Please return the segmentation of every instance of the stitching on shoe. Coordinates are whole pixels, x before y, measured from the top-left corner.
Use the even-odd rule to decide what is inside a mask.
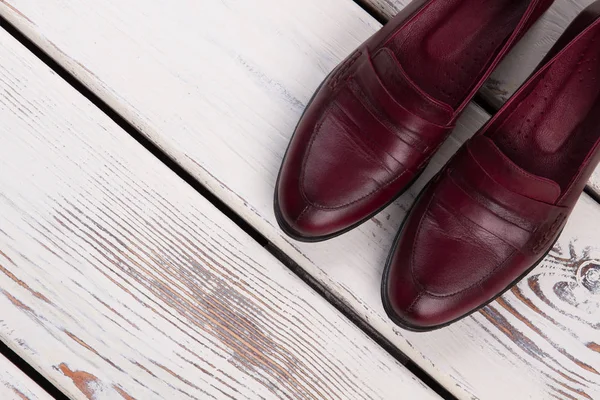
[[[546,247],[551,238],[557,233],[558,229],[566,219],[566,215],[559,214],[552,223],[548,227],[541,236],[535,243],[532,247],[532,252],[536,253],[540,252],[544,247]]]
[[[478,227],[489,234],[495,237],[507,245],[511,247],[517,251],[523,253],[518,247],[514,245],[490,231],[476,222],[465,216],[459,213],[456,213],[456,210],[451,206],[446,203],[440,199],[437,205],[454,216],[458,220],[461,225],[466,226],[462,221],[466,220],[470,223]]]
[[[487,177],[500,186],[504,187],[499,183],[491,176],[489,174],[481,165],[478,161],[478,160],[473,157],[472,158],[475,162],[477,164]],[[535,199],[532,199],[526,196],[520,195],[521,196],[526,198],[532,201],[540,204],[546,206],[554,207],[559,208],[560,206],[543,202]],[[540,223],[538,222],[536,221],[536,223]]]
[[[446,298],[454,296],[472,289],[479,286],[500,268],[503,266],[513,257],[517,250],[513,250],[506,258],[505,261],[499,264],[479,280],[468,287],[452,293],[442,295],[433,293],[431,292],[423,286],[414,275],[414,270],[415,260],[414,262],[416,244],[417,240],[420,235],[421,229],[423,225],[424,217],[429,213],[430,207],[435,195],[432,195],[430,200],[427,205],[422,217],[419,222],[419,226],[417,232],[413,241],[411,263],[409,267],[411,276],[413,280],[424,293],[435,298]]]
[[[307,205],[295,220],[296,225],[304,216],[305,216],[307,212],[310,208],[312,206],[308,205]]]
[[[350,202],[335,206],[328,206],[317,203],[309,199],[304,185],[305,181],[307,160],[316,139],[320,133],[325,117],[332,109],[335,103],[332,103],[324,112],[320,120],[315,126],[306,153],[304,154],[301,169],[302,169],[300,181],[300,193],[304,201],[315,208],[325,210],[337,210],[345,208],[364,200],[369,197],[386,188],[394,183],[404,176],[408,170],[404,170],[393,179],[361,197]],[[358,50],[341,69],[336,73],[330,86],[333,90],[337,86],[351,66],[355,64],[363,53]],[[433,153],[418,165],[418,171],[431,160]],[[443,141],[434,149],[433,154],[443,144]],[[380,165],[382,165],[381,161],[374,160]],[[451,131],[450,129],[446,135],[446,138]],[[383,167],[389,172],[389,168]],[[353,77],[348,77],[349,81]]]
[[[456,181],[453,176],[449,175],[447,177],[453,182],[455,186],[467,196],[474,202],[482,207],[490,213],[500,219],[526,232],[531,233],[533,232],[527,229],[526,229],[512,221],[509,220],[488,208],[485,204],[483,204],[475,198],[474,198],[472,193],[470,193]],[[484,197],[489,201],[492,202],[493,199],[491,199],[484,195],[481,196]],[[477,190],[469,185],[469,188],[473,191],[477,191]],[[498,206],[503,207],[502,204]],[[465,184],[469,184],[465,182]]]
[[[313,200],[308,199],[304,190],[304,177],[302,177],[301,189],[301,193],[304,200],[313,207],[324,210],[336,210],[344,208],[357,203],[369,197],[386,188],[395,182],[403,176],[408,171],[404,170],[399,175],[389,182],[363,196],[358,199],[352,201],[338,206],[329,206],[321,205],[312,201]]]
[[[411,313],[409,312],[413,311],[414,307],[418,301],[422,298],[423,294],[423,292],[419,292],[415,299],[413,301],[408,308],[407,311],[407,312]]]
[[[368,155],[371,160],[378,164],[391,174],[395,173],[382,161],[383,160],[378,159],[377,155],[373,149],[363,143],[363,139],[358,137],[343,130],[342,131],[344,135],[352,140],[356,146],[361,148]],[[365,139],[372,147],[377,148],[388,155],[392,158],[399,164],[403,167],[405,166],[399,161],[391,154],[385,150],[380,147],[376,142],[367,135],[363,135]],[[352,119],[349,115],[348,112],[338,105],[335,105],[338,110],[356,126],[360,131],[360,128]]]
[[[348,80],[348,87],[362,105],[387,131],[390,135],[403,142],[417,152],[425,155],[429,152],[430,147],[418,137],[418,133],[401,124],[390,121],[389,116],[386,116],[387,113],[380,110],[381,106],[374,104],[367,96],[357,83],[355,79],[353,78]],[[406,134],[410,139],[410,140],[402,136],[399,131],[401,131],[400,127],[411,133]]]
[[[406,174],[407,170],[404,170],[392,180],[377,188],[356,200],[336,206],[327,206],[319,204],[309,199],[306,193],[305,186],[306,166],[309,154],[311,153],[313,145],[317,137],[320,133],[326,114],[330,112],[334,105],[333,102],[325,111],[321,119],[316,125],[306,152],[304,155],[301,169],[302,169],[300,180],[300,193],[304,201],[313,207],[324,210],[336,210],[344,208],[357,203],[373,195],[389,186]]]
[[[513,169],[522,176],[533,179],[539,182],[552,184],[553,191],[559,190],[558,191],[557,195],[560,196],[560,187],[555,186],[555,182],[549,179],[532,174],[518,166],[503,153],[495,146],[491,146],[492,150],[504,159],[510,161],[515,168]],[[474,156],[470,148],[467,148],[473,159],[488,176],[490,175],[485,170]],[[493,178],[490,176],[491,180]]]
[[[340,81],[344,79],[344,76],[347,72],[358,60],[362,54],[362,51],[356,51],[347,61],[345,65],[341,67],[339,71],[335,73],[335,75],[332,79],[329,85],[332,89],[336,88],[340,82]]]
[[[434,98],[424,90],[414,81],[411,78],[397,59],[394,53],[389,47],[384,46],[377,51],[374,57],[376,58],[379,54],[383,54],[399,71],[410,87],[414,89],[420,96],[420,98],[434,108],[449,113],[452,119],[454,117],[455,111],[449,104]],[[381,79],[375,70],[375,66],[373,63],[373,68],[379,79]],[[386,90],[388,89],[384,86]]]

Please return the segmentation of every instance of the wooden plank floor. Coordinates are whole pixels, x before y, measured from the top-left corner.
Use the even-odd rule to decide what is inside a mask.
[[[494,72],[481,90],[481,95],[492,107],[499,109],[525,81],[539,64],[547,53],[574,18],[586,7],[595,0],[556,0],[551,7],[514,48]],[[360,0],[365,4],[383,21],[387,21],[408,4],[411,0]],[[600,166],[591,178],[588,185],[590,190],[600,197]]]
[[[48,394],[32,380],[8,360],[4,356],[0,355],[0,399],[5,400],[50,400],[53,398]]]
[[[0,243],[0,338],[72,399],[195,399],[224,398],[247,399],[391,399],[401,396],[418,399],[438,399],[434,393],[238,227],[97,109],[5,31],[0,30]],[[16,381],[16,390],[26,390]]]
[[[457,129],[424,176],[411,191],[363,227],[330,242],[309,246],[288,240],[277,228],[272,211],[273,188],[280,163],[295,124],[313,91],[328,72],[381,25],[350,0],[281,0],[274,6],[273,0],[226,3],[214,0],[177,7],[161,0],[129,1],[108,0],[91,7],[75,0],[28,1],[24,0],[2,0],[0,12],[79,79],[268,238],[341,301],[460,398],[505,399],[600,398],[600,355],[597,336],[600,304],[585,275],[592,277],[600,258],[595,222],[600,219],[600,206],[584,195],[554,251],[526,280],[495,303],[458,324],[431,334],[414,334],[397,329],[385,316],[378,297],[381,272],[394,234],[416,193],[453,152],[485,122],[487,115],[474,105],[466,112]]]

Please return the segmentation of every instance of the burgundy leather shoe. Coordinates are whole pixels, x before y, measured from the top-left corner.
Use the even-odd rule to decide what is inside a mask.
[[[492,301],[531,271],[547,254],[557,239],[600,158],[600,2],[596,2],[579,16],[562,37],[539,69],[487,125],[463,146],[419,196],[396,239],[384,275],[382,290],[383,303],[389,316],[400,326],[414,331],[427,331],[445,326],[466,316]]]
[[[412,3],[336,68],[325,80],[314,96],[298,125],[284,160],[276,188],[275,207],[277,219],[282,229],[291,236],[301,241],[318,241],[332,238],[353,228],[368,219],[400,195],[421,173],[434,153],[452,130],[458,117],[486,79],[508,51],[554,0],[418,0]]]

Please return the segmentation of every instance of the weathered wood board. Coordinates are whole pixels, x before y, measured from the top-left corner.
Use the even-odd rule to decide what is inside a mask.
[[[371,12],[372,12],[381,20],[385,22],[392,18],[401,10],[412,1],[410,0],[363,0],[365,7],[369,7]]]
[[[74,0],[31,1],[4,0],[0,12],[69,70],[273,242],[356,313],[460,398],[505,399],[544,399],[569,396],[579,399],[600,397],[600,354],[597,350],[598,298],[582,282],[582,265],[600,259],[595,223],[600,217],[600,207],[584,195],[558,246],[556,251],[526,281],[500,301],[460,323],[432,334],[412,334],[396,328],[384,315],[379,296],[381,272],[394,235],[416,193],[440,166],[488,117],[476,107],[470,108],[421,181],[407,194],[363,227],[328,243],[305,245],[288,240],[277,228],[272,211],[273,189],[280,163],[296,123],[308,99],[326,73],[380,26],[351,0],[221,2],[213,0],[176,6],[163,0],[127,1],[107,0],[92,7]]]
[[[204,399],[215,398],[252,399],[390,399],[399,397],[434,400],[438,396],[233,223],[7,33],[0,32],[0,206],[0,338],[73,399]]]
[[[2,355],[0,353],[0,399],[5,400],[52,400],[51,396],[7,359]]]
[[[498,67],[481,90],[482,97],[493,107],[497,109],[520,87],[535,69],[550,49],[574,18],[586,7],[595,0],[556,0],[551,7],[514,48],[502,63]],[[382,20],[387,21],[408,4],[411,0],[363,0]],[[589,188],[600,196],[600,167],[589,181]]]

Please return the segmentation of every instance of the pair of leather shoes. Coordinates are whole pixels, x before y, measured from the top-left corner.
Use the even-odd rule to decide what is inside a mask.
[[[420,332],[443,327],[473,312],[492,301],[535,267],[552,247],[600,158],[600,2],[595,2],[574,21],[529,80],[487,124],[466,143],[419,195],[397,236],[383,275],[382,296],[386,312],[399,326]],[[502,58],[551,4],[552,0],[416,0],[337,67],[320,86],[299,123],[280,171],[275,198],[275,212],[281,228],[289,235],[301,241],[320,241],[335,237],[363,223],[403,193],[425,168],[432,156],[452,130],[459,116]]]

